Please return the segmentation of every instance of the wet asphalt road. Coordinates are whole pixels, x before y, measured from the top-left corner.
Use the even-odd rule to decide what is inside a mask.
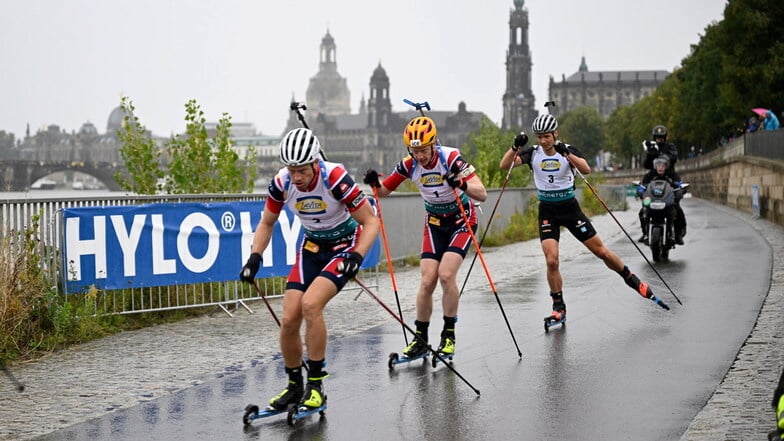
[[[568,313],[568,324],[545,333],[541,322],[550,305],[543,273],[499,283],[496,287],[522,354],[520,358],[489,285],[484,291],[468,292],[462,298],[457,333],[457,352],[453,367],[481,393],[481,397],[443,364],[434,369],[427,360],[387,368],[388,353],[402,350],[404,343],[400,325],[393,321],[360,334],[329,340],[327,369],[332,375],[326,380],[328,407],[325,418],[310,417],[289,428],[285,415],[256,420],[244,428],[241,419],[247,403],[262,405],[284,385],[281,362],[261,363],[251,369],[233,374],[51,433],[39,439],[156,440],[312,439],[323,440],[376,439],[513,439],[677,440],[717,387],[751,329],[770,285],[772,258],[770,246],[750,225],[709,205],[687,200],[685,206],[689,222],[688,244],[671,252],[671,261],[655,266],[684,304],[679,306],[650,268],[645,269],[636,250],[627,244],[609,244],[626,262],[633,262],[639,273],[673,309],[668,312],[641,298],[591,255],[584,253],[562,264]],[[479,261],[470,277],[485,277]],[[441,322],[438,318],[431,333],[437,335]],[[375,302],[368,295],[362,301]]]

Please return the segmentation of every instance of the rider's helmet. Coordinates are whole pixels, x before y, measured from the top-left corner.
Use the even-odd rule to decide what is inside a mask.
[[[667,128],[663,125],[656,125],[652,130],[652,136],[654,140],[654,141],[658,141],[657,138],[662,138],[664,142],[665,141],[666,141],[668,133],[668,132]]]
[[[403,134],[403,139],[406,146],[410,148],[417,148],[430,145],[436,141],[437,133],[437,129],[433,120],[428,117],[422,116],[414,118],[405,126]]]
[[[664,155],[662,155],[658,157],[653,161],[654,170],[658,170],[659,165],[663,165],[665,170],[669,167],[669,163],[670,163],[668,156]]]
[[[311,130],[303,128],[298,128],[290,131],[283,137],[280,143],[280,160],[287,166],[299,166],[309,164],[313,162],[318,158],[320,150],[320,144],[316,136]]]
[[[548,114],[543,114],[545,115],[540,115],[535,118],[532,124],[532,129],[535,134],[541,134],[553,132],[558,129],[558,123],[556,118],[552,115]]]

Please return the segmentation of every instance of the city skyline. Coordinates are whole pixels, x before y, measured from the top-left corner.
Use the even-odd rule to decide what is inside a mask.
[[[380,62],[389,75],[393,111],[407,110],[402,98],[430,102],[434,110],[456,110],[459,102],[465,102],[469,111],[484,111],[499,126],[502,119],[509,12],[513,7],[513,0],[496,0],[482,5],[467,1],[399,2],[378,16],[359,11],[347,0],[269,5],[230,0],[211,10],[209,2],[139,1],[129,9],[116,2],[97,3],[81,0],[66,3],[49,1],[0,5],[0,23],[6,36],[0,44],[0,56],[7,60],[0,95],[5,105],[0,108],[0,129],[22,138],[27,124],[32,132],[52,123],[71,133],[89,120],[103,133],[110,111],[119,105],[121,95],[130,97],[143,124],[159,137],[183,132],[186,101],[195,98],[210,121],[216,121],[224,111],[232,116],[232,122],[252,122],[261,133],[279,136],[285,127],[291,96],[304,101],[309,79],[318,72],[319,44],[327,29],[335,39],[338,73],[346,79],[351,95],[351,111],[356,113],[363,95],[368,99],[370,75]],[[621,0],[582,2],[575,0],[524,1],[529,12],[533,91],[539,111],[546,100],[550,75],[556,80],[576,72],[583,55],[590,70],[665,70],[673,72],[712,21],[721,21],[726,1],[704,0],[684,3],[673,0],[646,2],[631,9]]]

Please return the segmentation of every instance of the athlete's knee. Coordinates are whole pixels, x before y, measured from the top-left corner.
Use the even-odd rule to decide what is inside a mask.
[[[437,282],[437,278],[435,277],[426,277],[423,273],[423,277],[421,278],[420,285],[423,291],[430,293],[432,293],[436,286]]]
[[[281,320],[280,332],[282,336],[291,336],[298,335],[300,331],[301,316],[296,317],[292,317],[284,315]]]
[[[548,270],[551,271],[558,271],[559,269],[559,259],[555,256],[547,256],[546,259],[546,265]]]
[[[323,303],[317,299],[310,297],[305,297],[302,301],[302,312],[303,316],[306,321],[310,321],[316,318],[322,314],[323,310]]]

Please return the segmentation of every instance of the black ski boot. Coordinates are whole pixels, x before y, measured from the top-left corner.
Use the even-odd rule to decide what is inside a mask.
[[[302,382],[297,383],[292,381],[290,381],[288,385],[281,393],[270,399],[269,404],[272,408],[279,410],[285,410],[290,405],[299,403],[303,395],[303,386]]]

